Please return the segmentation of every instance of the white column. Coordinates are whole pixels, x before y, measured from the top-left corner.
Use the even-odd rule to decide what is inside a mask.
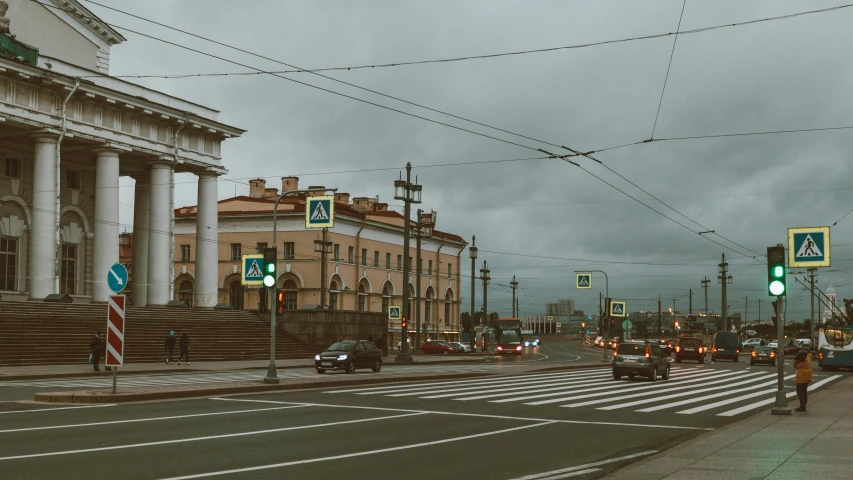
[[[172,237],[171,222],[171,183],[172,167],[170,163],[158,162],[152,164],[151,169],[148,254],[148,305],[164,305],[169,302],[171,279],[169,278],[170,266],[174,261],[170,254]]]
[[[148,299],[148,264],[149,242],[150,180],[147,174],[136,177],[134,211],[133,238],[132,244],[133,252],[132,265],[133,303],[137,306],[146,306]]]
[[[119,150],[104,148],[99,148],[92,151],[96,154],[96,183],[94,225],[94,237],[92,271],[93,293],[92,302],[106,302],[112,293],[107,282],[107,277],[111,266],[119,261]]]
[[[57,192],[55,167],[58,135],[39,134],[32,136],[35,140],[34,161],[34,174],[32,208],[31,248],[29,252],[29,272],[30,278],[29,293],[30,299],[42,299],[55,292],[55,282],[58,277],[54,262],[58,248],[55,242],[56,219],[55,206]]]
[[[218,297],[218,213],[217,173],[209,172],[199,172],[198,178],[197,228],[196,237],[194,305],[200,307],[212,307],[216,305]]]

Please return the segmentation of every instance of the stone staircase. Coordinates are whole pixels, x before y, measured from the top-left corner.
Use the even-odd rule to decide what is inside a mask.
[[[125,363],[140,363],[161,362],[165,360],[164,341],[170,330],[174,330],[177,338],[186,332],[190,339],[190,357],[192,362],[240,360],[261,360],[269,358],[269,322],[255,312],[227,310],[207,310],[163,307],[159,306],[143,307],[129,306],[127,312]],[[0,366],[74,364],[87,363],[90,351],[89,346],[94,333],[99,329],[106,334],[107,304],[56,304],[37,302],[12,302],[0,301]],[[284,333],[279,329],[276,335],[276,359],[309,359],[316,353],[295,337]],[[175,359],[179,353],[176,344]]]

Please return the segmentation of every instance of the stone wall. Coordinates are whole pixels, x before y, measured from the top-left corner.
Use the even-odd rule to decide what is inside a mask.
[[[298,337],[302,342],[319,351],[340,340],[375,340],[381,335],[387,337],[387,315],[383,313],[378,313],[350,311],[316,311],[312,310],[300,311],[287,311],[283,317],[278,318],[278,327],[288,334]]]

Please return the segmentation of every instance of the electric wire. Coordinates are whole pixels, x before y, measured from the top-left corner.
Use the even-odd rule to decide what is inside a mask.
[[[656,114],[650,139],[653,139],[663,100],[672,63],[680,29],[687,0],[683,0],[683,3],[677,27],[674,38],[669,61],[664,81]]]

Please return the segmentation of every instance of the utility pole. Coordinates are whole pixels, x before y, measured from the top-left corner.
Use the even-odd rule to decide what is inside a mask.
[[[661,299],[659,294],[658,305],[658,312],[657,331],[658,335],[660,335],[662,330],[661,325]]]
[[[692,315],[693,313],[692,300],[693,296],[692,287],[689,291],[689,315]]]
[[[417,220],[414,231],[412,233],[416,240],[416,290],[415,299],[416,325],[415,348],[420,348],[420,338],[422,329],[421,324],[421,280],[422,270],[421,247],[423,238],[430,238],[436,222],[436,213],[433,209],[428,219],[424,221],[424,211],[418,208],[417,213]],[[430,319],[426,319],[427,324]]]
[[[761,302],[759,298],[758,303],[758,327],[762,326],[761,325],[761,314],[760,312]]]
[[[748,295],[745,299],[746,304],[745,309],[744,317],[745,318],[741,319],[741,326],[747,324],[748,316]]]
[[[517,318],[516,297],[516,291],[518,287],[518,283],[516,280],[515,274],[511,283],[512,293],[512,318]]]
[[[475,313],[475,289],[476,271],[475,262],[477,258],[476,236],[472,236],[472,243],[469,249],[469,255],[471,259],[471,299],[470,318],[469,325],[470,323],[469,334],[470,334],[469,341],[472,352],[476,352],[476,346],[474,321]]]
[[[710,281],[706,275],[705,278],[701,281],[702,287],[704,290],[705,311],[705,315],[707,316],[709,312],[708,305],[708,289],[710,285]]]
[[[815,273],[817,269],[813,267],[808,268],[809,275],[810,291],[811,295],[810,296],[811,305],[810,310],[810,319],[811,317],[810,327],[813,331],[809,334],[812,339],[812,347],[815,348],[818,346],[817,330],[816,325],[817,325],[815,316],[814,295],[815,284],[816,280]]]
[[[728,320],[727,289],[727,285],[732,283],[732,276],[728,274],[728,264],[725,259],[725,255],[723,252],[721,262],[718,266],[718,283],[720,283],[722,287],[721,293],[722,297],[722,303],[721,324],[725,332],[726,331],[730,331],[730,326]]]
[[[410,246],[411,224],[410,220],[412,203],[419,204],[421,200],[422,186],[411,183],[411,173],[412,167],[411,163],[407,163],[406,168],[407,176],[405,181],[402,177],[394,182],[395,190],[395,199],[404,201],[404,218],[403,223],[404,227],[403,240],[403,283],[402,302],[403,316],[407,321],[411,318],[407,284],[411,270],[410,257]],[[396,363],[412,363],[413,359],[408,349],[408,328],[407,324],[401,328],[401,352],[395,358]]]
[[[323,227],[322,232],[322,240],[314,240],[315,252],[319,252],[321,257],[320,296],[319,305],[322,309],[326,307],[326,287],[324,279],[326,278],[326,274],[327,254],[331,252],[332,242],[327,240],[327,235],[328,229]],[[277,304],[273,304],[276,308],[277,308]]]
[[[487,266],[487,262],[484,260],[484,265],[480,272],[483,285],[483,314],[484,330],[488,327],[489,323],[488,322],[489,318],[488,317],[487,290],[490,280],[490,271]],[[483,352],[487,352],[487,335],[484,335],[483,346]]]

